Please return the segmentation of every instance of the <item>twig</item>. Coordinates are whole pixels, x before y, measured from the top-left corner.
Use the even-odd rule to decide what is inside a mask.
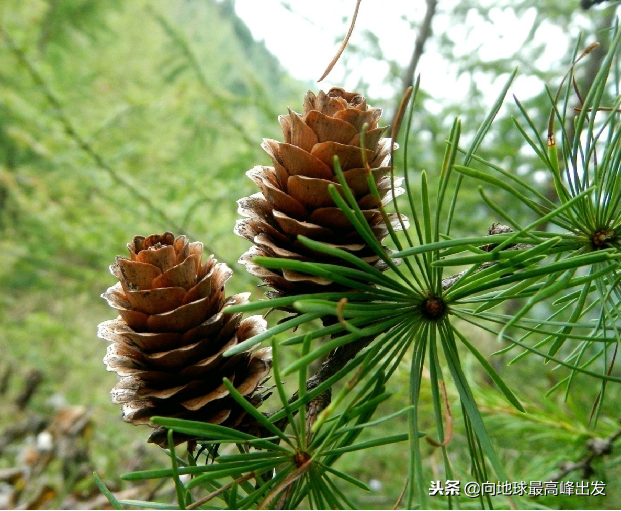
[[[327,361],[323,363],[319,370],[310,378],[306,382],[307,391],[311,391],[322,383],[330,378],[340,370],[363,349],[374,340],[374,337],[364,337],[338,348],[331,354]],[[325,393],[326,407],[330,402],[330,388]],[[291,404],[298,399],[298,392],[296,391],[289,400]],[[317,399],[324,394],[322,394],[314,399]]]
[[[414,86],[414,76],[420,59],[424,51],[424,47],[426,42],[432,33],[431,27],[433,18],[436,12],[437,4],[437,0],[426,0],[426,12],[418,33],[413,52],[409,65],[403,75],[402,82],[402,90],[398,97],[400,98],[404,96],[408,88]],[[398,114],[398,107],[395,111],[391,125],[394,125]]]
[[[37,45],[39,52],[44,53],[47,47],[47,45],[51,37],[54,33],[55,26],[54,21],[58,14],[60,0],[48,0],[48,8],[44,17],[40,25],[41,27],[41,31],[37,43]]]
[[[15,399],[15,405],[19,408],[17,409],[23,410],[27,405],[43,380],[43,373],[39,370],[35,369],[29,372],[26,378],[25,385],[23,389],[20,393]]]
[[[23,504],[17,509],[30,509],[28,510],[44,509],[46,505],[53,499],[57,496],[57,490],[48,484],[44,484],[32,498],[29,502]]]
[[[10,380],[12,373],[12,369],[10,365],[7,365],[4,370],[1,377],[0,378],[0,396],[5,394],[7,391],[9,386]]]
[[[393,142],[393,145],[391,149],[391,162],[394,160],[392,156],[392,152],[394,149],[394,144],[399,134],[403,118],[404,118],[406,111],[408,105],[413,92],[413,86],[408,86],[401,100],[394,119],[392,124],[390,136]]]
[[[189,510],[195,509],[203,505],[230,488],[235,484],[243,483],[244,482],[255,477],[255,472],[253,471],[244,476],[237,479],[229,483],[224,485],[218,489],[212,492],[203,498],[198,500],[185,508]]]
[[[31,435],[36,435],[48,427],[50,420],[37,414],[33,414],[25,419],[15,423],[6,428],[0,437],[0,455],[2,455],[4,449],[19,439]]]
[[[403,488],[396,502],[392,508],[392,510],[396,510],[400,504],[406,491],[408,487],[409,482],[409,478],[406,478],[406,480]]]
[[[551,475],[549,481],[560,481],[570,473],[577,470],[582,470],[582,477],[587,478],[593,474],[594,470],[591,464],[594,459],[611,454],[613,450],[613,445],[616,440],[621,437],[621,428],[605,439],[601,438],[592,438],[586,443],[586,447],[589,453],[577,462],[566,461],[559,464],[559,471]]]
[[[357,0],[354,12],[350,26],[347,34],[336,54],[318,81],[321,82],[331,71],[341,56],[346,47],[351,36],[352,35],[358,13],[361,1],[362,0]]]
[[[168,225],[174,226],[174,224],[163,211],[159,210],[151,201],[148,197],[144,196],[140,191],[128,182],[112,169],[109,165],[77,131],[71,121],[65,113],[63,106],[59,100],[49,87],[42,76],[30,61],[23,50],[18,47],[10,36],[4,31],[0,31],[0,33],[9,48],[19,61],[26,69],[34,81],[41,89],[48,102],[54,107],[56,116],[63,126],[67,134],[77,143],[79,147],[91,157],[99,167],[107,171],[115,181],[125,187],[131,192],[140,200],[146,204],[148,208],[155,212],[165,220]],[[181,231],[177,227],[176,231]]]
[[[310,459],[302,465],[289,475],[273,490],[268,495],[259,506],[259,510],[265,509],[269,505],[272,500],[291,485],[302,476],[305,474],[308,469],[312,466],[313,461],[314,460]]]

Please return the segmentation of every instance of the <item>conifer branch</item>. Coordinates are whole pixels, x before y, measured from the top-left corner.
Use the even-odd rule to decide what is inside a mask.
[[[316,373],[307,380],[305,389],[309,392],[314,389],[333,376],[339,371],[361,351],[369,345],[375,338],[373,335],[368,337],[363,337],[334,350]],[[328,389],[313,400],[313,404],[316,414],[331,403],[331,390]],[[468,270],[465,270],[457,274],[443,279],[443,290],[445,291],[454,285]],[[488,235],[492,235],[513,232],[509,226],[493,223],[488,231]],[[532,248],[530,245],[520,244],[506,246],[503,250],[514,250]],[[287,426],[288,418],[284,417],[277,425],[282,429]],[[489,262],[481,265],[478,271],[497,264],[496,262]],[[483,251],[491,251],[495,245],[490,244],[479,247]],[[289,400],[290,405],[298,399],[298,392],[296,391]]]
[[[403,75],[402,82],[402,88],[401,93],[396,97],[401,98],[406,94],[409,87],[414,86],[414,77],[419,61],[423,54],[426,41],[432,36],[432,22],[436,12],[437,4],[437,0],[426,0],[426,11],[417,36],[410,62]],[[398,114],[398,110],[399,104],[397,104],[391,125],[393,125]]]
[[[569,461],[564,461],[559,464],[559,471],[553,474],[549,478],[550,481],[559,481],[575,470],[581,470],[581,477],[587,478],[594,474],[594,470],[591,463],[597,458],[609,455],[613,452],[614,444],[617,439],[621,438],[621,428],[606,438],[592,438],[586,443],[586,447],[589,453],[577,462]]]

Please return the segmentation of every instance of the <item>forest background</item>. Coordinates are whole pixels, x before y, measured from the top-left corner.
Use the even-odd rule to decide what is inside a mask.
[[[148,432],[120,422],[120,409],[110,404],[108,392],[117,379],[101,363],[107,344],[96,337],[96,325],[114,315],[99,296],[114,281],[107,269],[133,235],[170,231],[198,240],[236,271],[227,292],[249,291],[259,300],[264,292],[236,261],[249,244],[231,233],[238,214],[235,200],[256,192],[245,171],[270,160],[260,147],[261,139],[281,136],[277,118],[289,107],[299,111],[305,91],[319,86],[291,74],[245,24],[243,7],[230,0],[178,1],[4,0],[0,3],[0,290],[0,471],[29,463],[33,467],[19,500],[53,508],[68,503],[100,503],[91,474],[95,469],[112,490],[132,491],[130,485],[118,483],[121,472],[167,465],[158,448],[143,444]],[[360,25],[324,91],[334,84],[369,95],[369,104],[384,107],[383,123],[388,124],[411,77],[411,65],[419,51],[422,83],[409,149],[413,177],[426,168],[432,177],[442,161],[444,143],[455,115],[462,117],[462,140],[472,136],[510,72],[519,65],[519,77],[511,88],[541,127],[546,126],[545,82],[555,89],[569,67],[571,51],[581,31],[586,45],[598,39],[602,44],[577,70],[580,84],[587,85],[599,67],[617,5],[606,3],[582,10],[578,0],[449,1],[362,3],[362,11],[380,10],[400,28],[405,58],[388,55],[378,31]],[[526,405],[528,414],[522,416],[508,406],[475,363],[470,367],[465,353],[464,362],[499,453],[513,481],[549,480],[558,470],[559,463],[583,459],[588,439],[609,436],[619,429],[620,388],[611,388],[595,429],[588,422],[598,388],[585,376],[567,402],[562,393],[546,394],[560,378],[553,366],[526,360],[507,368],[511,355],[490,358],[495,368]],[[345,457],[346,471],[374,488],[371,493],[352,492],[351,498],[361,507],[391,507],[401,490],[407,454],[397,445]],[[514,171],[544,191],[549,186],[509,118],[517,110],[508,100],[479,154]],[[58,412],[70,407],[90,425],[80,430],[80,456],[37,459],[37,430],[11,437],[11,429],[35,416],[58,421]],[[594,478],[607,481],[607,497],[541,497],[535,503],[564,508],[613,508],[621,499],[621,448],[593,462]],[[475,183],[465,182],[455,234],[484,233],[498,219],[480,202]],[[498,43],[485,38],[502,19],[517,20],[524,31],[521,43],[490,54],[489,47]],[[407,404],[407,360],[395,378],[402,383],[382,409],[387,414]],[[294,2],[274,2],[301,25],[320,24]],[[306,51],[316,57],[313,41],[283,37],[280,44],[296,47],[302,62]],[[42,378],[26,406],[15,404],[26,383]],[[497,350],[496,339],[479,336],[477,347],[487,355]],[[438,450],[429,445],[425,465],[434,473],[440,463]],[[334,13],[341,25],[328,41],[334,48],[346,32],[347,20]],[[465,450],[453,449],[454,463],[466,473],[469,461]],[[264,31],[278,33],[278,22],[264,12]],[[351,14],[353,2],[335,2],[334,12]],[[406,431],[405,419],[390,422],[396,433]],[[454,443],[464,442],[457,423]]]

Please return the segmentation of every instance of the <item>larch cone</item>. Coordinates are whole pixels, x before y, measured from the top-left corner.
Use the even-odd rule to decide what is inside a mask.
[[[304,247],[296,238],[300,235],[345,250],[381,270],[386,270],[386,265],[364,240],[330,196],[328,186],[332,184],[341,192],[334,170],[334,156],[338,156],[347,183],[355,195],[357,203],[377,240],[381,243],[390,232],[378,208],[380,203],[370,194],[367,175],[370,170],[379,192],[382,205],[387,205],[396,196],[402,194],[401,179],[392,180],[390,162],[393,140],[381,137],[386,129],[377,127],[382,109],[369,107],[361,95],[333,87],[326,95],[322,90],[316,95],[310,91],[305,96],[302,115],[292,111],[279,117],[285,142],[265,139],[262,146],[271,158],[273,166],[257,166],[246,173],[262,191],[238,201],[240,214],[245,218],[237,221],[235,233],[255,244],[239,259],[249,273],[260,278],[274,290],[267,296],[285,296],[328,291],[342,291],[343,287],[326,278],[312,276],[289,270],[271,270],[255,265],[253,257],[262,256],[344,265],[344,261]],[[402,230],[397,214],[390,214],[389,220],[395,230]],[[361,132],[366,123],[364,146],[361,150]],[[369,168],[364,168],[363,149]],[[402,220],[407,227],[407,219],[402,216]]]
[[[171,232],[162,235],[136,236],[128,246],[130,258],[118,257],[109,270],[120,281],[101,296],[119,313],[119,318],[99,324],[98,336],[110,342],[104,361],[108,370],[118,373],[119,381],[111,392],[112,402],[122,405],[123,420],[137,425],[149,424],[152,416],[174,417],[222,425],[242,429],[245,413],[221,382],[226,376],[241,394],[257,407],[265,397],[262,385],[271,368],[271,348],[243,352],[228,358],[223,357],[224,351],[266,330],[266,322],[260,315],[242,319],[242,314],[227,314],[226,306],[248,302],[249,292],[225,298],[225,283],[233,273],[225,264],[219,263],[211,256],[202,262],[203,245],[199,242],[189,243],[185,236],[174,237]],[[166,446],[166,430],[158,427],[147,441]],[[174,443],[180,443],[190,438],[176,434]]]

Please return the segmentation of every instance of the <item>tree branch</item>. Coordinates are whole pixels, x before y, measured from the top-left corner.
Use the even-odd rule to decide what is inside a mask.
[[[419,29],[418,35],[416,39],[412,56],[409,64],[402,77],[402,88],[401,92],[398,96],[399,99],[404,96],[408,88],[414,85],[414,76],[420,59],[424,51],[424,47],[426,42],[432,34],[432,29],[431,27],[433,18],[436,12],[437,4],[437,0],[426,0],[426,13]],[[397,106],[391,124],[393,126],[397,116],[399,104]]]
[[[580,0],[580,5],[583,10],[587,10],[597,4],[599,4],[610,0]]]
[[[616,440],[621,437],[621,428],[607,438],[592,438],[586,443],[586,447],[589,453],[577,462],[566,461],[559,464],[559,471],[551,475],[548,480],[553,481],[560,481],[570,473],[577,470],[581,470],[581,477],[586,478],[590,477],[595,471],[592,466],[591,462],[597,458],[611,454],[613,450],[613,445]]]

